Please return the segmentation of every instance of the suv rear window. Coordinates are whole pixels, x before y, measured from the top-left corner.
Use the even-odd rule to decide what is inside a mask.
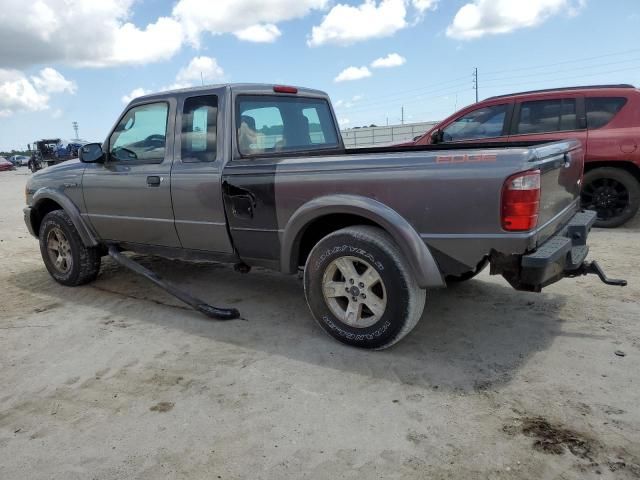
[[[592,97],[590,98],[586,98],[586,105],[587,125],[589,129],[594,129],[602,127],[609,123],[613,118],[622,108],[626,103],[626,98],[622,97]]]
[[[522,102],[517,125],[514,133],[519,134],[534,134],[577,129],[576,100],[572,98],[558,99]]]
[[[327,100],[306,98],[240,95],[237,101],[237,111],[236,122],[238,149],[243,156],[249,156],[282,152],[297,152],[338,147],[338,141],[331,112]]]

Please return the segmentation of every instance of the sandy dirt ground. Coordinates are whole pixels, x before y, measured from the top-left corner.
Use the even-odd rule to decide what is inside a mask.
[[[394,348],[381,352],[361,351],[336,343],[315,325],[306,307],[300,280],[259,269],[242,276],[227,265],[193,265],[176,261],[138,257],[143,263],[213,303],[239,307],[246,321],[215,322],[187,309],[153,285],[105,259],[97,282],[72,289],[57,285],[45,271],[36,240],[29,236],[21,218],[27,170],[0,174],[0,479],[306,479],[441,479],[607,479],[640,478],[640,393],[639,220],[623,229],[592,232],[590,257],[599,259],[609,274],[629,279],[627,288],[607,287],[594,277],[566,280],[538,294],[516,293],[501,279],[485,274],[454,289],[429,292],[425,314],[416,329]]]

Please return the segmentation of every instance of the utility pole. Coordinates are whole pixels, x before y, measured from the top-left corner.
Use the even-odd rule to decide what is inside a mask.
[[[201,78],[201,85],[204,86],[204,80],[202,71],[200,72]]]
[[[401,109],[401,124],[404,125],[404,106],[402,106]]]
[[[478,69],[479,68],[475,67],[473,77],[473,84],[475,91],[475,98],[476,104],[478,101]]]
[[[79,125],[77,121],[73,121],[72,124],[72,126],[75,132],[75,139],[79,139],[79,133],[78,135]]]

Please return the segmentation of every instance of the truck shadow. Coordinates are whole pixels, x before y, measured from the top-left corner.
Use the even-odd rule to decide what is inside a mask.
[[[29,265],[29,269],[9,275],[9,281],[22,291],[43,291],[57,303],[88,306],[114,317],[124,317],[131,326],[142,327],[150,323],[231,344],[260,352],[279,355],[299,361],[370,377],[435,389],[471,392],[496,388],[510,381],[525,362],[533,355],[548,348],[555,337],[561,334],[563,295],[517,293],[501,280],[486,275],[451,289],[429,292],[425,314],[413,332],[393,348],[379,352],[364,351],[342,345],[327,336],[313,320],[306,305],[301,280],[256,268],[248,275],[237,274],[229,265],[194,264],[151,257],[136,257],[142,264],[212,304],[237,307],[246,321],[217,322],[189,309],[149,282],[105,258],[100,276],[93,284],[77,288],[67,288],[54,283],[43,268]],[[87,318],[98,325],[100,318]]]

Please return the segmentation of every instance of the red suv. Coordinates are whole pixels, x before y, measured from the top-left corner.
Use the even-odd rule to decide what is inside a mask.
[[[424,135],[415,141],[416,145],[456,142],[512,142],[537,140],[546,141],[571,138],[581,140],[585,149],[585,172],[581,196],[583,208],[598,211],[597,227],[616,227],[625,223],[634,216],[640,205],[640,95],[640,90],[631,85],[611,85],[563,88],[525,92],[493,97],[460,110],[435,126]]]

